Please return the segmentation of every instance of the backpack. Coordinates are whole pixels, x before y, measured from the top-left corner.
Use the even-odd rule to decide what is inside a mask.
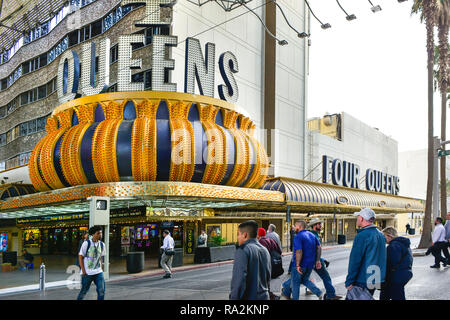
[[[86,254],[87,254],[91,245],[91,240],[86,240],[84,241],[88,241],[87,249],[86,250]],[[104,245],[102,241],[100,241],[101,251],[102,253],[103,251]]]
[[[88,241],[86,252],[86,256],[88,252],[91,245],[91,240],[86,240],[84,241]],[[103,252],[104,244],[101,240],[100,242],[101,252]],[[104,262],[104,256],[100,257],[102,258],[102,262]]]
[[[282,258],[280,254],[275,250],[271,250],[270,252],[271,262],[271,270],[272,268],[271,274],[271,278],[274,279],[280,276],[284,273],[284,270],[282,264]]]

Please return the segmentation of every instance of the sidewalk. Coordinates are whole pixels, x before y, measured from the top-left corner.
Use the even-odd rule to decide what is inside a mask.
[[[35,269],[23,271],[18,270],[10,272],[0,272],[0,295],[4,294],[35,290],[39,290],[39,255],[36,259]],[[67,266],[73,264],[73,258],[69,257],[46,257],[48,263],[53,263],[53,267],[47,269],[46,278],[46,288],[59,287],[78,283],[70,279],[75,279],[75,275],[72,272],[66,273]],[[128,274],[126,271],[125,257],[117,261],[111,260],[110,277],[107,282],[111,283],[153,276],[164,276],[164,271],[158,267],[155,260],[146,259],[145,264],[147,270],[134,274]],[[224,265],[232,264],[235,260],[229,260],[220,262],[201,264],[192,264],[173,268],[173,273]],[[323,251],[334,249],[347,248],[352,247],[353,241],[349,241],[344,245],[330,244],[323,245]],[[283,256],[289,256],[293,252],[283,252]],[[418,237],[421,235],[408,236],[408,238],[413,238]],[[55,260],[60,263],[55,265],[55,261],[49,260]],[[401,236],[407,236],[402,234]]]

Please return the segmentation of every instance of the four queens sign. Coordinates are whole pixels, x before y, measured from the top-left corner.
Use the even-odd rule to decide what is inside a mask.
[[[325,155],[324,154],[322,163],[323,165],[323,173],[322,175],[323,183],[327,183],[331,180],[332,184],[353,188],[359,188],[359,181],[360,167],[356,164],[346,161],[342,161],[339,159],[335,159]],[[395,195],[398,195],[399,191],[399,178],[376,170],[370,169],[366,169],[365,182],[366,190],[387,193]]]

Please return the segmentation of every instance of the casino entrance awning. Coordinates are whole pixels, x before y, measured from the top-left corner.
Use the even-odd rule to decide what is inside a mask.
[[[245,207],[251,204],[257,205],[280,206],[284,204],[284,196],[281,192],[247,188],[232,187],[207,184],[180,182],[119,182],[115,183],[107,183],[83,185],[32,194],[8,199],[0,202],[0,219],[10,219],[41,216],[58,215],[68,213],[85,212],[89,211],[88,197],[97,196],[109,196],[111,209],[127,208],[141,206],[147,206],[157,208],[164,208],[197,209],[210,208],[217,209]]]
[[[283,177],[268,179],[261,189],[281,192],[285,194],[285,204],[290,207],[292,211],[305,211],[327,213],[337,211],[342,213],[359,211],[361,208],[368,207],[379,213],[393,213],[424,212],[424,205],[421,200],[388,194],[331,185],[327,184],[289,178]]]
[[[89,211],[89,204],[87,198],[93,196],[107,196],[111,198],[111,209],[127,208],[145,206],[156,208],[195,209],[211,208],[223,213],[219,216],[227,217],[230,213],[245,212],[260,213],[261,216],[274,215],[279,216],[287,211],[289,206],[292,213],[351,213],[359,210],[364,207],[371,207],[375,212],[389,214],[413,212],[424,212],[424,206],[421,200],[398,196],[336,186],[291,178],[280,177],[267,180],[261,189],[257,189],[234,187],[206,184],[181,182],[124,182],[93,184],[77,186],[10,198],[0,201],[0,219],[9,219],[42,216],[57,215]]]

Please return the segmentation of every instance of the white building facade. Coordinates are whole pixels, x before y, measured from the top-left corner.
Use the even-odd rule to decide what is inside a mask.
[[[371,127],[348,114],[349,113],[341,112],[343,113],[327,116],[321,119],[310,119],[308,124],[310,128],[308,138],[308,149],[307,174],[306,179],[311,181],[322,182],[323,178],[322,161],[324,156],[326,156],[359,165],[359,184],[361,189],[365,189],[365,174],[367,169],[370,169],[382,172],[392,176],[398,176],[398,145],[397,141],[387,136],[375,128]]]

